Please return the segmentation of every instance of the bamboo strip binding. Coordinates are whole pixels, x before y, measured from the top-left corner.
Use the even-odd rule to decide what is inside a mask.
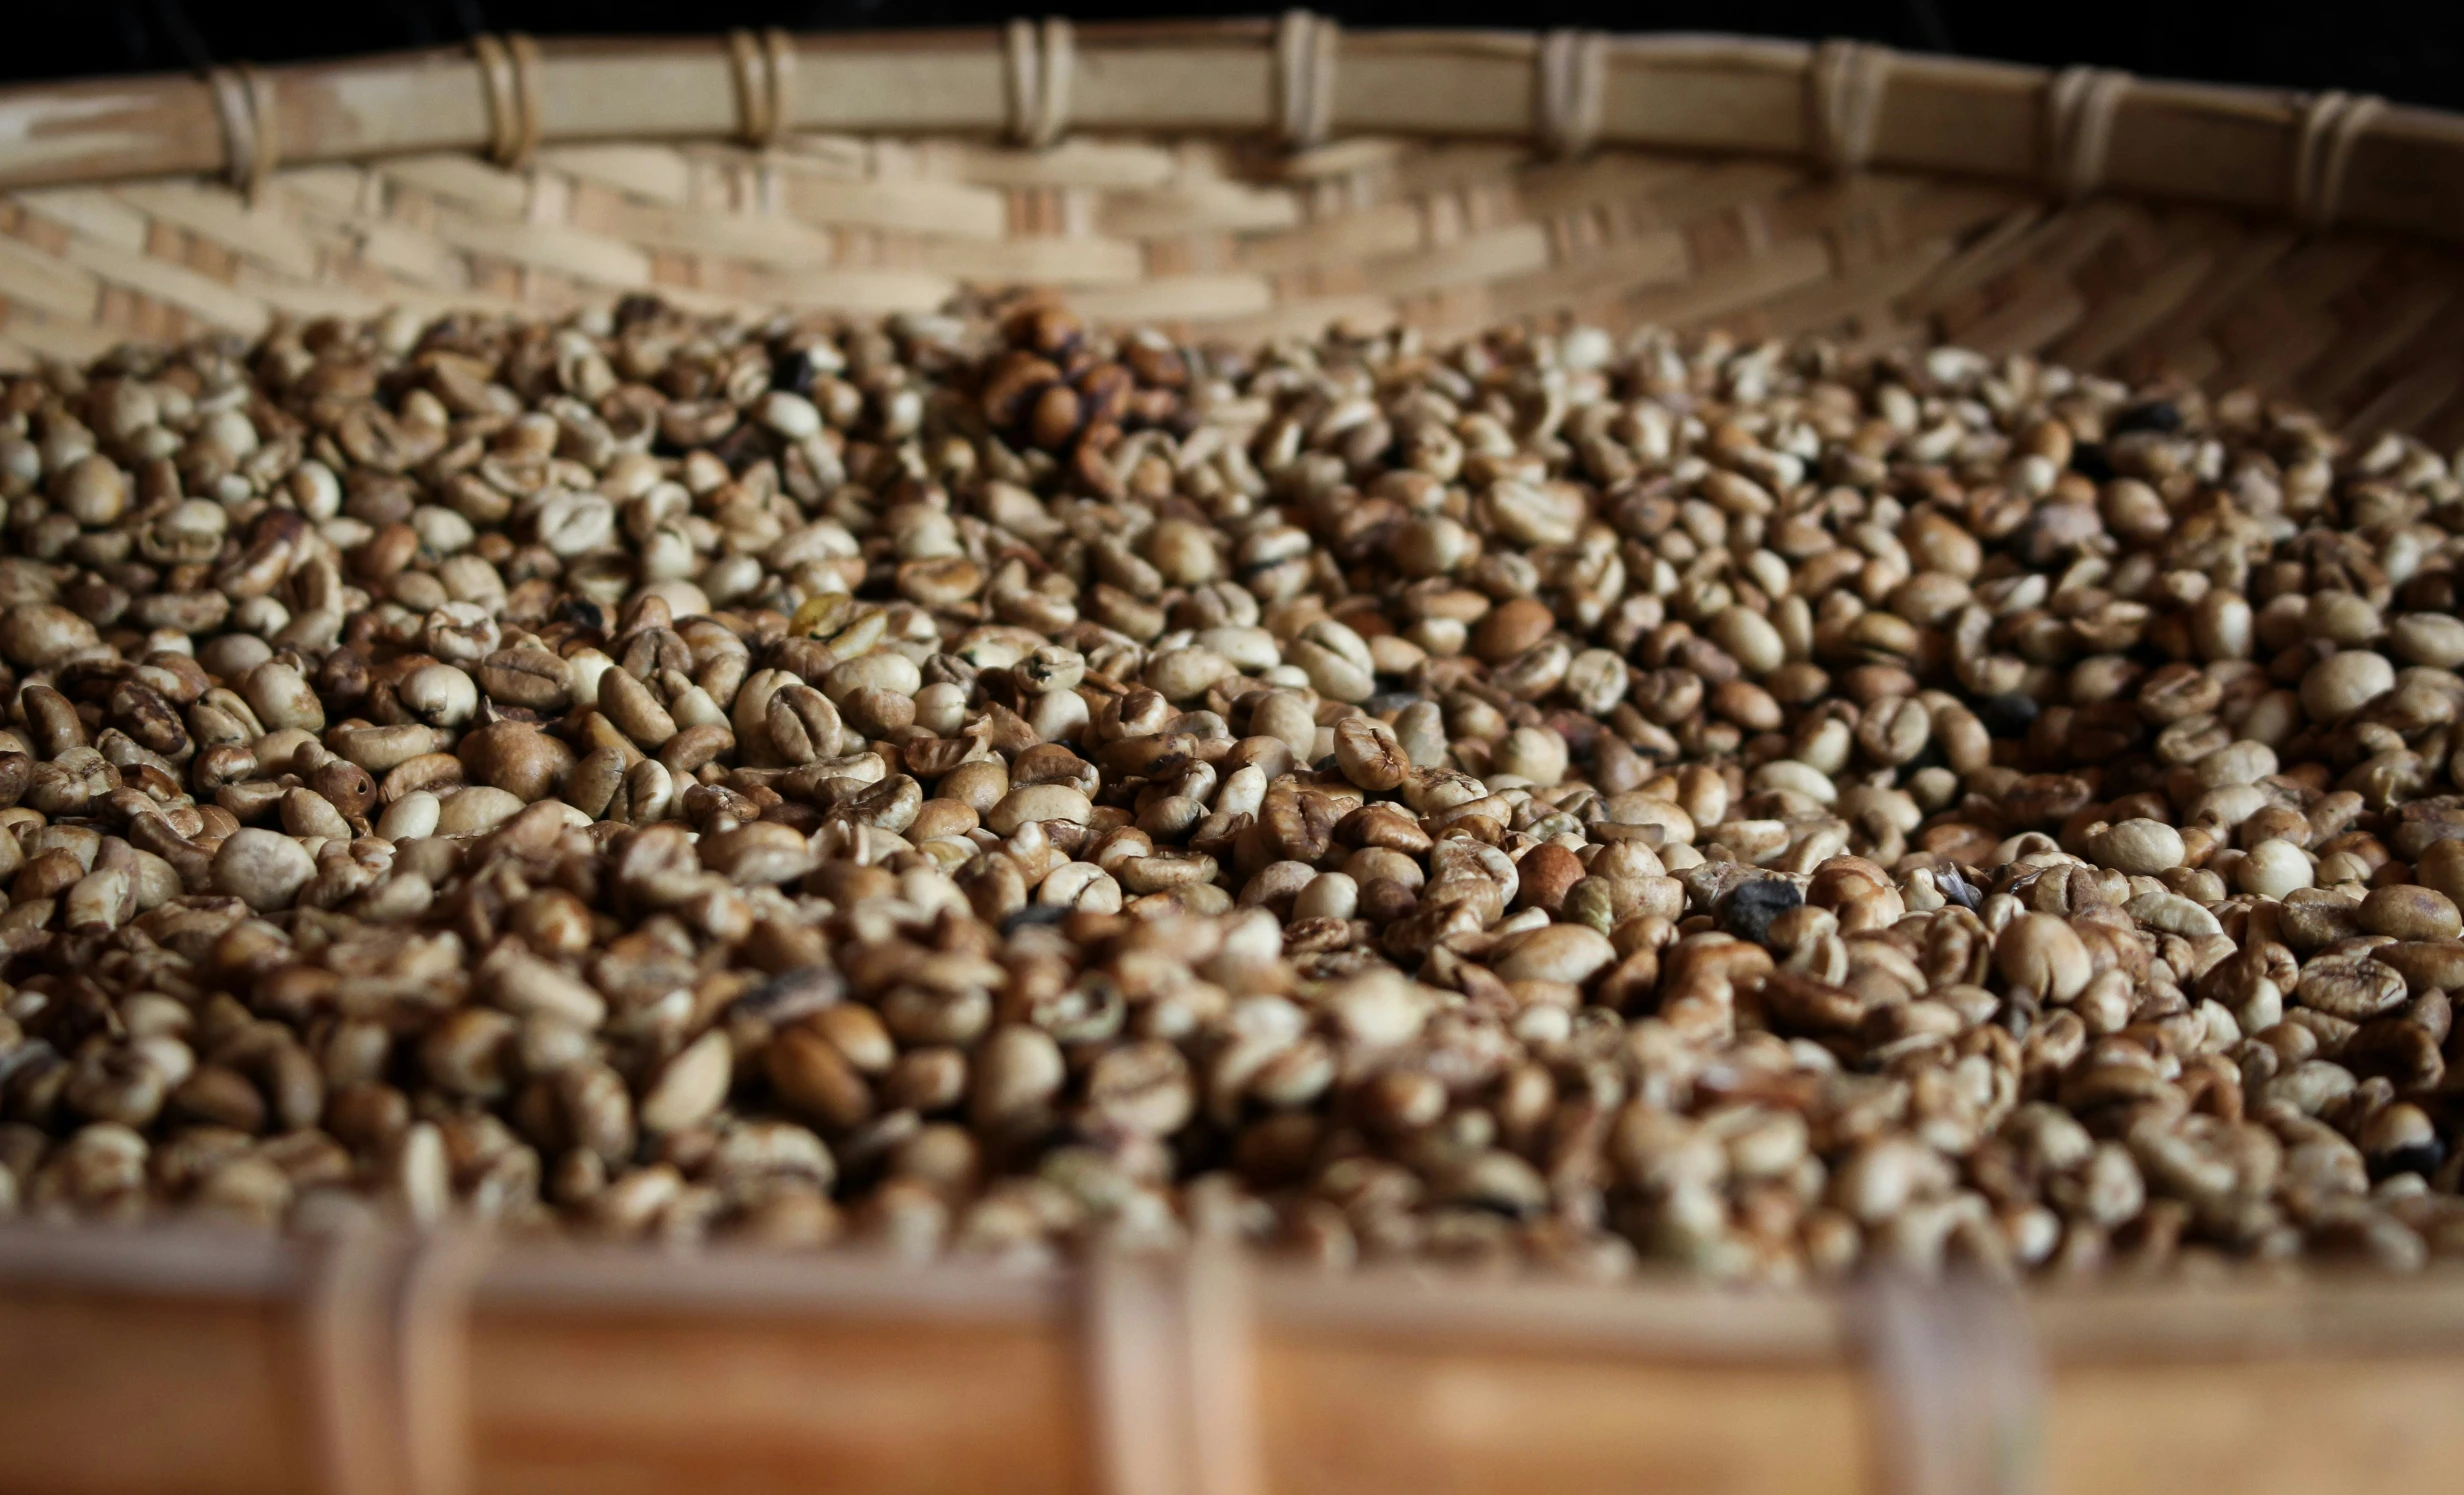
[[[278,166],[279,146],[270,88],[260,72],[244,65],[212,69],[206,76],[222,130],[229,180],[242,195],[253,198],[261,184]]]
[[[795,49],[785,30],[769,27],[758,34],[740,29],[729,33],[728,40],[743,121],[740,138],[751,149],[766,150],[774,147],[795,128]]]
[[[1039,23],[1013,19],[1006,30],[1010,111],[1009,139],[1031,150],[1042,150],[1056,143],[1068,130],[1070,94],[1074,71],[1074,33],[1069,21],[1048,17]]]
[[[1081,1353],[1086,1365],[1091,1432],[1099,1495],[1266,1495],[1256,1410],[1256,1366],[1247,1268],[1234,1246],[1203,1241],[1183,1255],[1163,1256],[1100,1252],[1089,1264],[1082,1281]]]
[[[2044,1374],[2024,1309],[2013,1289],[1970,1277],[1920,1283],[1887,1273],[1863,1284],[1854,1302],[1854,1317],[1873,1384],[1874,1417],[1889,1487],[1897,1495],[2038,1495],[2044,1485]]]
[[[1893,64],[1893,54],[1886,48],[1859,42],[1834,40],[1821,44],[1814,53],[1807,76],[1814,160],[1826,172],[1844,175],[1862,171],[1870,160]]]
[[[1335,22],[1298,9],[1283,14],[1275,36],[1280,124],[1278,138],[1289,148],[1303,149],[1323,143],[1330,129],[1340,49],[1340,30]]]
[[[1557,30],[1543,36],[1537,56],[1540,106],[1535,135],[1553,155],[1576,158],[1591,150],[1599,135],[1605,102],[1608,36],[1597,31]]]
[[[494,1251],[486,1236],[465,1229],[408,1237],[363,1224],[313,1244],[296,1308],[307,1376],[300,1400],[310,1409],[318,1483],[330,1495],[466,1495],[473,1481],[468,1390],[468,1328],[472,1291]]]
[[[2344,186],[2355,144],[2386,108],[2383,98],[2332,91],[2317,95],[2303,111],[2294,164],[2292,198],[2296,219],[2313,232],[2323,233],[2331,228],[2340,210]]]
[[[514,33],[501,38],[486,33],[474,38],[473,49],[486,95],[491,139],[487,157],[502,167],[519,167],[527,162],[540,143],[542,136],[538,47],[526,34]]]
[[[2096,193],[2104,178],[2115,115],[2133,80],[2127,72],[2075,66],[2054,75],[2046,85],[2047,183],[2057,201],[2073,202]]]

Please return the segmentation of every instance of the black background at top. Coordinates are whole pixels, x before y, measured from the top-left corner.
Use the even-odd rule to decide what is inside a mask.
[[[2382,93],[2399,101],[2464,108],[2464,7],[2453,0],[2249,0],[2241,4],[2171,0],[2052,0],[2048,3],[1968,3],[1964,0],[1728,0],[1717,6],[1632,3],[1615,6],[1528,0],[1479,6],[1321,2],[1313,8],[1358,27],[1484,24],[1525,28],[1577,25],[1624,31],[1697,30],[1804,38],[1855,37],[1912,49],[2043,64],[2089,63],[2153,76]],[[779,25],[813,31],[983,24],[1049,10],[1082,19],[1272,13],[1275,5],[1195,5],[1168,0],[990,5],[941,0],[335,0],[313,5],[290,0],[0,0],[0,81],[194,69],[221,61],[275,62],[457,43],[481,30],[561,34],[713,33],[730,27]]]

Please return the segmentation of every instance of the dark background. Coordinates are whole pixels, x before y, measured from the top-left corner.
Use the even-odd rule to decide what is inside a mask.
[[[1315,8],[1355,27],[1473,24],[1718,31],[1805,38],[1850,36],[1913,49],[2045,64],[2090,63],[2154,76],[2375,92],[2403,102],[2464,107],[2464,7],[2453,0],[2052,0],[2048,3],[1971,3],[1967,0],[1725,0],[1716,6],[1526,0],[1471,6],[1320,2]],[[808,31],[982,24],[1049,11],[1087,20],[1190,14],[1270,14],[1277,6],[1154,0],[973,4],[950,0],[331,0],[314,5],[268,0],[0,0],[12,13],[0,31],[0,81],[191,69],[221,61],[272,62],[456,43],[483,29],[537,34],[710,33],[732,26],[781,25]]]

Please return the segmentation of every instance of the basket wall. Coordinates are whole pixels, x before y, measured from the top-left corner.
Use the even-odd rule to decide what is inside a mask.
[[[119,341],[262,330],[275,318],[474,308],[551,315],[645,291],[712,312],[929,310],[964,286],[1057,288],[1090,317],[1237,339],[1396,319],[1442,338],[1518,317],[1725,327],[1747,337],[1820,331],[1866,346],[1944,338],[2141,377],[2162,373],[2305,400],[2359,431],[2408,428],[2447,446],[2464,439],[2464,271],[2445,242],[2464,180],[2464,123],[2422,110],[2374,114],[2336,178],[2353,227],[2305,233],[2284,216],[2286,154],[2310,148],[2321,99],[2141,83],[2114,109],[2105,178],[2130,191],[2056,208],[2043,193],[2045,74],[1991,65],[1900,58],[1873,95],[1871,170],[1830,169],[1793,104],[1817,96],[1823,53],[1794,45],[1616,38],[1597,146],[1555,159],[1533,140],[1535,38],[1492,32],[1342,37],[1329,143],[1293,150],[1274,143],[1271,25],[1227,22],[1195,28],[1087,27],[1075,33],[1077,130],[1041,151],[996,143],[1005,114],[1000,33],[792,40],[799,114],[850,129],[787,131],[762,151],[728,143],[742,104],[724,44],[562,43],[548,46],[527,97],[543,145],[500,167],[472,152],[502,115],[459,52],[308,66],[260,74],[265,157],[251,163],[192,79],[1,90],[0,359],[89,358]],[[246,193],[210,173],[225,158],[239,177],[271,165]]]

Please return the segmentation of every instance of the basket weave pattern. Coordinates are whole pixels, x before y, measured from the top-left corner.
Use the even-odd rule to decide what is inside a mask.
[[[308,162],[296,98],[372,89],[348,64],[219,80],[218,105],[266,111],[261,158],[243,161],[232,119],[188,131],[177,149],[223,157],[249,190],[192,171],[115,181],[172,151],[92,168],[97,179],[0,192],[0,359],[87,358],[122,340],[261,331],[275,319],[470,308],[551,315],[641,292],[713,312],[924,310],[966,285],[1057,287],[1088,316],[1236,339],[1395,319],[1441,337],[1524,316],[1727,328],[1745,337],[1818,331],[1867,346],[1943,338],[2123,373],[2290,394],[2355,429],[2409,428],[2445,445],[2464,438],[2463,277],[2442,245],[2374,231],[2305,232],[2276,214],[2129,195],[2051,204],[2041,181],[1904,169],[1895,159],[1954,153],[1915,86],[1874,70],[1868,50],[1748,47],[1725,85],[1748,103],[1784,64],[1788,86],[1851,102],[1800,126],[1796,152],[1767,119],[1718,94],[1693,133],[1754,155],[1603,144],[1568,158],[1549,149],[1617,134],[1617,109],[1659,54],[1634,53],[1568,106],[1547,78],[1600,55],[1527,38],[1437,37],[1408,58],[1440,89],[1518,84],[1538,58],[1543,82],[1499,118],[1535,117],[1520,139],[1475,119],[1458,137],[1373,127],[1382,95],[1363,84],[1316,100],[1334,139],[1292,149],[1267,130],[1106,128],[1152,104],[1115,107],[1042,150],[991,139],[1064,129],[1031,27],[1024,80],[948,125],[858,132],[805,130],[765,103],[760,150],[724,139],[601,139],[626,127],[536,81],[463,101],[472,143],[519,162],[493,165],[468,150],[388,150],[406,132],[357,119],[358,159]],[[2369,116],[2331,96],[2282,104],[2297,196],[2314,199],[2316,138],[2332,138],[2336,183],[2376,159],[2348,139]],[[800,64],[798,112],[874,118],[939,109],[854,99],[814,75],[836,48],[903,62],[915,38],[771,43]],[[747,133],[745,41],[658,65],[715,89],[710,134]],[[1153,42],[1155,30],[1087,29],[1077,36],[1077,103],[1102,105],[1104,43]],[[2092,145],[2092,168],[2116,175],[2165,142],[2120,113]],[[964,82],[963,62],[1019,55],[1014,34],[936,39],[916,57]],[[104,104],[21,89],[0,111],[93,125]],[[1203,34],[1237,61],[1290,41],[1290,21]],[[610,42],[579,58],[549,49],[550,83],[633,57]],[[1410,42],[1341,38],[1346,80],[1361,74]],[[60,172],[0,140],[0,185]],[[421,59],[413,79],[465,78],[474,64],[461,56]],[[2058,102],[2074,77],[2018,88]],[[645,117],[643,137],[698,131]],[[2001,68],[1973,86],[2015,89]]]

